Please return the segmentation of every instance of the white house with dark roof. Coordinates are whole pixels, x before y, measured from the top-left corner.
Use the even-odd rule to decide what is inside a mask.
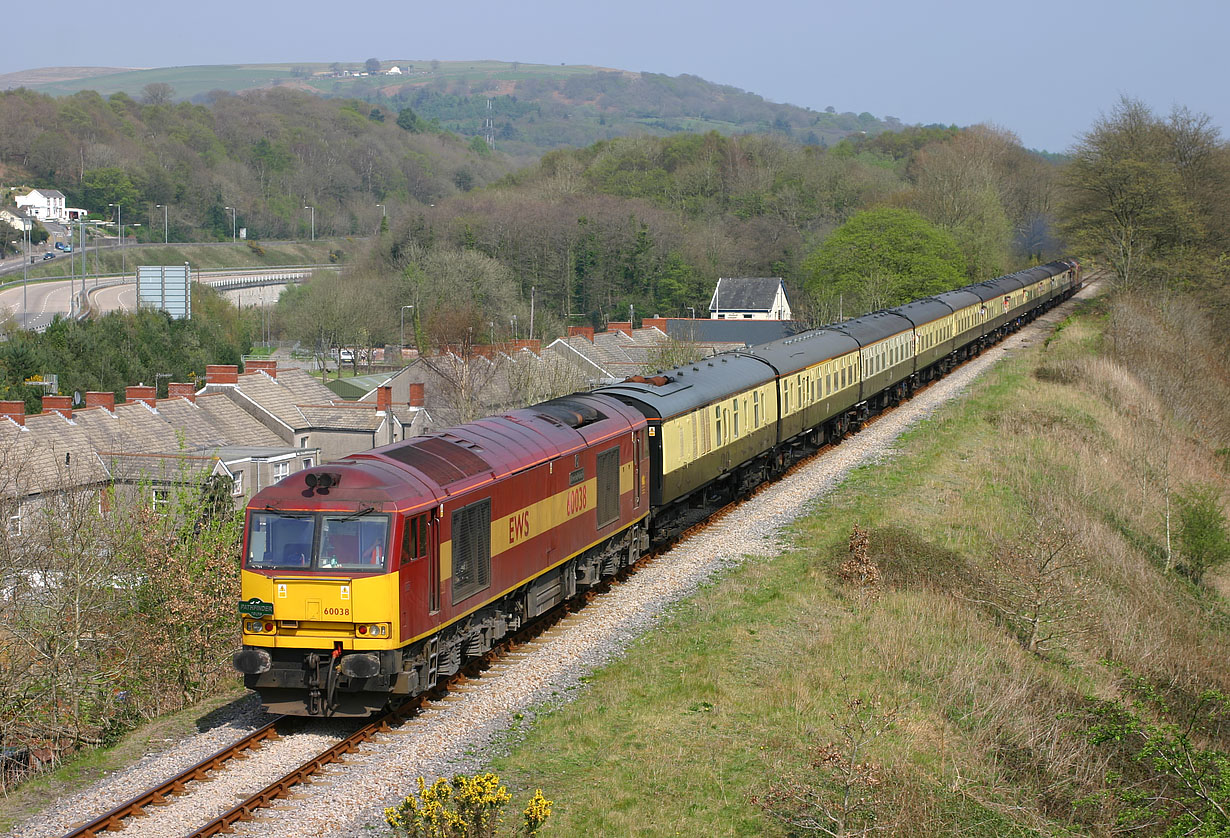
[[[22,232],[32,229],[32,221],[30,217],[22,212],[5,209],[0,209],[0,223],[4,223],[17,231]]]
[[[746,277],[742,278],[719,278],[709,306],[711,319],[790,320],[792,315],[783,280],[779,277]]]
[[[16,196],[15,201],[17,207],[41,221],[63,222],[68,220],[65,195],[57,190],[51,189],[35,189],[23,196]]]

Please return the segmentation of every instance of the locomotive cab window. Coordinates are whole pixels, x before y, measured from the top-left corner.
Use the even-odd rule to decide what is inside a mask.
[[[388,515],[323,515],[322,519],[318,567],[324,569],[345,569],[361,571],[381,570],[386,566],[387,556]]]
[[[373,572],[383,570],[387,565],[389,516],[382,514],[330,514],[255,512],[249,518],[249,540],[245,563],[246,567],[253,569],[347,570]]]
[[[402,561],[410,561],[427,556],[427,518],[425,514],[406,519],[403,532]]]

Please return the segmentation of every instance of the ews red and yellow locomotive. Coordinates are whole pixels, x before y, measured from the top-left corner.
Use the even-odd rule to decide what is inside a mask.
[[[648,464],[644,416],[613,398],[579,394],[354,455],[300,472],[258,493],[249,504],[242,565],[243,646],[233,663],[272,711],[308,715],[365,715],[386,705],[392,697],[414,695],[460,667],[464,658],[485,652],[506,633],[635,560],[647,546]]]

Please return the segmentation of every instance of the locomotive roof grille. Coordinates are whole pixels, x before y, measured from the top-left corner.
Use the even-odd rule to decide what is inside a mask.
[[[608,418],[605,414],[588,404],[574,399],[560,398],[537,405],[538,413],[548,420],[552,420],[572,428],[579,428]]]
[[[414,468],[441,485],[447,485],[490,470],[490,466],[485,460],[461,445],[440,437],[428,437],[382,452],[387,456]]]

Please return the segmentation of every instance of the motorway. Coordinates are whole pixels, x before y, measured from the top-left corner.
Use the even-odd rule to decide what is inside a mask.
[[[0,319],[10,313],[19,327],[37,331],[45,329],[56,316],[67,317],[78,313],[82,280],[58,280],[30,281],[24,285],[21,279],[9,279],[0,289]],[[336,265],[219,271],[194,274],[194,280],[213,285],[233,285],[237,282],[255,283],[259,285],[224,292],[234,301],[237,296],[246,304],[269,305],[276,301],[277,294],[269,289],[300,281],[316,269],[336,269]],[[103,313],[115,310],[135,310],[137,302],[135,281],[118,276],[86,278],[86,286],[92,312]]]

